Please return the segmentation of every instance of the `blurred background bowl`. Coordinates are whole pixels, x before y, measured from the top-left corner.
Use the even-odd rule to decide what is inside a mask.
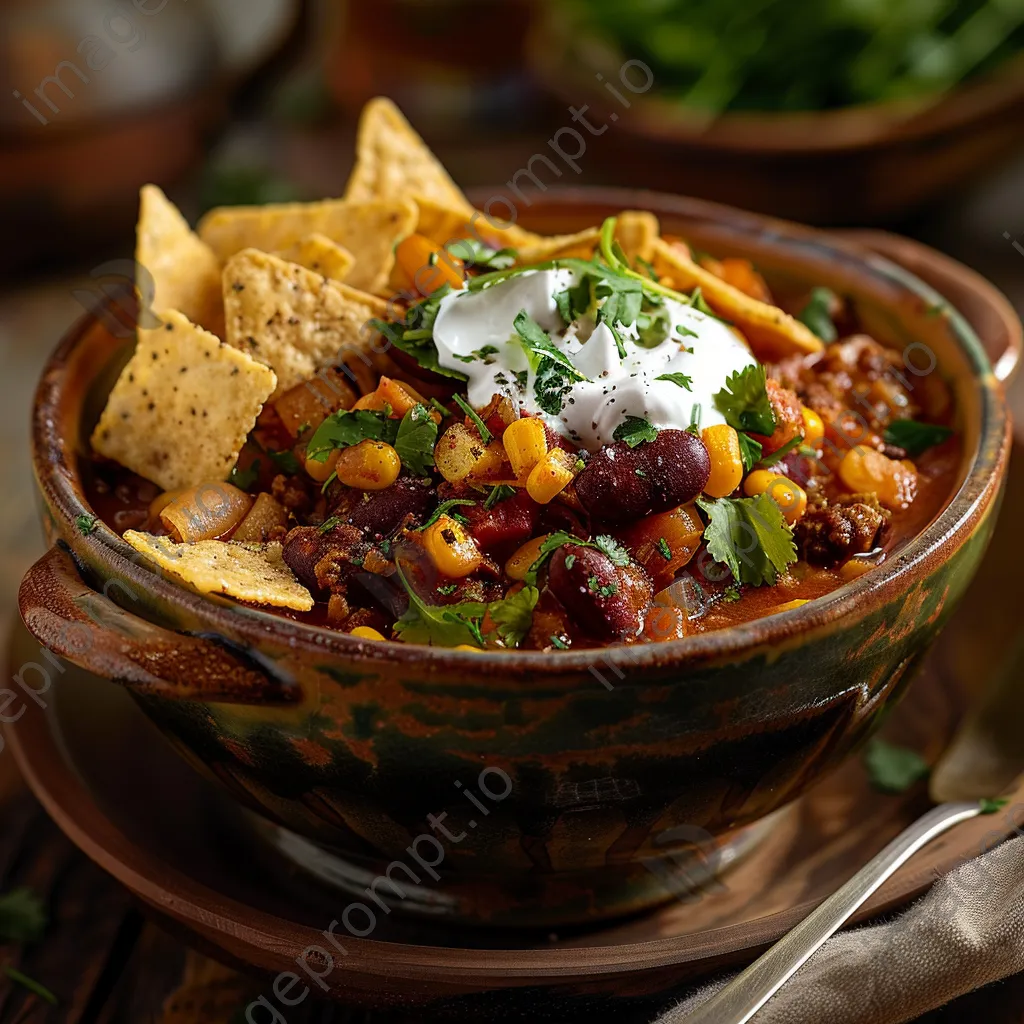
[[[604,0],[553,0],[535,24],[528,43],[528,59],[535,76],[555,97],[578,108],[585,102],[595,123],[616,122],[616,146],[594,148],[630,184],[677,191],[818,224],[874,224],[901,219],[948,195],[1019,149],[1024,138],[1018,129],[1024,110],[1024,62],[1018,54],[1024,39],[1024,5],[988,0],[924,0],[915,4],[852,0],[826,0],[754,3],[749,0],[645,0],[628,6]]]

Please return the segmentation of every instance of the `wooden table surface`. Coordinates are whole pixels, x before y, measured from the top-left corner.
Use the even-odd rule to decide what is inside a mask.
[[[0,977],[0,1024],[135,1024],[141,1022],[228,1024],[244,1020],[244,1007],[258,985],[188,950],[146,920],[120,887],[82,856],[56,829],[20,783],[9,751],[0,752],[0,894],[17,885],[29,885],[47,898],[52,922],[43,943],[25,952],[21,969],[61,995],[56,1008]],[[43,550],[35,518],[26,433],[31,396],[39,368],[61,334],[82,311],[73,295],[75,281],[63,279],[0,294],[0,434],[4,455],[0,462],[0,624],[10,621],[19,577]],[[975,267],[1003,288],[1021,311],[1024,307],[1024,258],[1004,238],[1004,231],[1019,237],[1024,226],[1024,162],[940,215],[912,227],[913,233]],[[1024,1022],[1024,974],[962,998],[920,1020],[929,1024],[965,1021],[1004,1024]],[[382,1024],[383,1018],[309,1002],[295,1010],[288,1020],[345,1024]],[[1024,379],[1019,379],[1011,397],[1021,423],[1024,419]],[[14,953],[0,948],[0,966]]]

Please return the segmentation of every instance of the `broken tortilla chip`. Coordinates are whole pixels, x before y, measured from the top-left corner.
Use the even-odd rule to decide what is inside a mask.
[[[374,333],[366,327],[368,319],[386,317],[389,304],[382,299],[329,280],[302,267],[254,249],[246,249],[232,258],[224,269],[224,287],[227,342],[273,368],[279,380],[275,397],[313,376],[319,368],[344,362],[347,354],[367,352]]]
[[[171,539],[128,530],[124,535],[125,541],[161,569],[177,577],[202,594],[218,594],[251,603],[300,611],[311,611],[315,602],[309,591],[299,582],[283,559],[283,549],[280,543],[264,545],[235,543],[211,540],[188,544],[175,543]]]
[[[356,163],[345,190],[345,199],[352,201],[367,201],[373,199],[397,199],[418,196],[434,200],[453,210],[462,211],[467,218],[473,214],[473,208],[439,161],[390,99],[377,97],[366,104],[361,115],[356,144]]]
[[[146,185],[141,189],[136,251],[137,284],[143,303],[148,302],[153,312],[159,314],[166,310],[178,310],[195,323],[220,336],[223,323],[220,263],[212,250],[192,230],[180,212],[156,185]]]
[[[343,281],[354,265],[355,259],[352,253],[322,234],[315,233],[300,239],[288,249],[274,253],[280,258],[300,265],[313,272],[337,281]]]
[[[659,238],[654,243],[653,264],[656,272],[677,291],[687,292],[698,287],[710,307],[723,318],[733,323],[746,337],[755,355],[763,362],[774,362],[792,355],[811,354],[822,350],[823,342],[802,323],[775,306],[757,300],[742,292],[688,258],[687,254]]]
[[[192,323],[179,311],[163,311],[164,325],[153,329],[140,329],[137,349],[116,383],[91,440],[94,451],[117,462],[168,491],[227,478],[266,400],[274,391],[278,380],[271,370]]]
[[[407,199],[388,199],[362,202],[332,200],[310,203],[273,204],[256,207],[226,207],[209,211],[198,227],[200,236],[224,263],[245,248],[254,248],[269,252],[287,250],[309,235],[321,234],[352,253],[354,262],[345,279],[346,284],[372,293],[385,287],[393,264],[395,244],[415,230],[417,207]]]

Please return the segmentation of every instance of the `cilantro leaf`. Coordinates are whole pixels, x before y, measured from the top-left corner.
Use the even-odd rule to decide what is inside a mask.
[[[558,531],[549,535],[539,548],[537,556],[529,568],[525,576],[526,583],[532,585],[536,584],[539,571],[547,559],[559,548],[567,544],[581,544],[586,543],[564,531]]]
[[[396,440],[399,427],[398,421],[388,418],[383,411],[366,410],[346,411],[342,410],[329,415],[316,431],[307,448],[307,458],[325,463],[333,450],[354,445],[364,440],[380,440],[391,444]]]
[[[265,450],[265,454],[269,457],[273,464],[283,473],[289,475],[295,475],[301,472],[302,468],[292,450],[277,451]]]
[[[464,238],[449,242],[446,246],[447,251],[466,265],[474,268],[498,271],[512,267],[518,261],[518,251],[508,247],[496,250],[475,239]]]
[[[631,448],[635,448],[642,443],[654,441],[658,435],[658,431],[645,418],[633,416],[626,416],[623,423],[618,426],[613,433],[613,439],[617,441],[623,441]]]
[[[465,518],[457,513],[452,513],[453,508],[477,505],[476,501],[472,499],[450,499],[440,503],[430,516],[415,532],[421,532],[438,521],[442,515],[448,515],[458,521],[465,522]]]
[[[539,363],[534,383],[534,396],[541,410],[553,416],[557,416],[561,412],[566,398],[572,390],[573,383],[562,366],[550,359],[544,358]]]
[[[434,465],[434,449],[438,435],[438,426],[424,405],[417,403],[405,415],[400,422],[394,439],[392,443],[401,460],[402,467],[416,476],[425,476]]]
[[[671,561],[672,557],[672,550],[666,538],[663,536],[658,538],[657,547],[659,552],[666,561]]]
[[[928,448],[941,444],[953,433],[951,429],[942,425],[921,423],[913,420],[894,420],[884,431],[884,440],[889,444],[902,448],[912,457],[919,455]]]
[[[672,327],[671,318],[667,308],[661,303],[659,298],[659,303],[641,312],[636,321],[639,346],[650,349],[657,347],[670,337]]]
[[[725,387],[714,396],[715,407],[725,418],[727,423],[739,431],[751,432],[767,436],[772,434],[775,428],[775,415],[768,396],[766,386],[767,380],[765,367],[756,363],[732,374],[726,380]]]
[[[696,504],[710,517],[704,535],[710,555],[730,568],[736,582],[759,586],[764,584],[773,585],[788,566],[798,559],[792,533],[778,506],[766,492],[753,498],[733,499],[729,498],[711,499],[699,497]]]
[[[762,444],[744,432],[740,431],[738,436],[744,472],[748,472],[761,460],[763,449]]]
[[[593,546],[607,556],[616,566],[621,567],[627,566],[630,562],[630,556],[625,547],[612,537],[605,535],[600,535],[594,538]]]
[[[556,363],[573,379],[579,381],[589,381],[586,377],[577,370],[566,354],[556,347],[548,334],[529,315],[525,309],[521,309],[514,319],[513,325],[534,369],[537,369],[541,358],[547,358]]]
[[[534,610],[539,598],[539,590],[532,586],[524,586],[521,590],[489,605],[488,610],[490,619],[494,622],[499,638],[510,648],[518,645],[529,632],[532,626]]]
[[[423,601],[412,588],[399,565],[398,575],[409,596],[409,608],[395,624],[395,631],[404,642],[430,644],[435,646],[454,647],[464,644],[483,646],[486,640],[482,632],[483,621],[487,616],[494,623],[496,636],[509,647],[514,647],[526,636],[532,624],[533,611],[539,598],[539,592],[535,586],[527,586],[513,595],[490,603],[468,602],[446,605],[430,605]]]
[[[827,343],[835,342],[839,334],[831,317],[831,310],[837,299],[836,294],[830,289],[823,287],[815,287],[811,292],[807,303],[797,316],[798,320],[804,324],[823,341]]]
[[[982,798],[979,802],[981,815],[989,815],[994,814],[1006,806],[1009,802],[1008,798]]]
[[[441,299],[452,291],[451,286],[447,284],[436,290],[429,298],[409,308],[404,321],[391,322],[376,318],[369,320],[369,325],[387,339],[392,345],[413,358],[423,368],[444,376],[462,381],[469,380],[464,374],[441,366],[433,336],[433,326],[440,308]]]
[[[237,464],[232,468],[229,478],[229,482],[233,485],[244,491],[248,491],[256,483],[259,476],[261,461],[257,459],[250,464],[249,468],[245,470],[241,470]]]
[[[78,531],[84,535],[90,535],[97,529],[99,520],[95,516],[87,514],[81,514],[75,520]]]
[[[864,752],[863,760],[872,786],[880,791],[892,794],[902,793],[929,774],[930,769],[926,761],[917,753],[904,747],[889,743],[878,738],[874,738],[870,742]]]
[[[687,390],[692,390],[692,378],[679,372],[660,374],[654,379],[658,381],[667,381]]]
[[[0,896],[0,945],[7,942],[22,943],[32,942],[41,938],[47,925],[47,917],[43,902],[37,895],[27,888],[19,888]]]

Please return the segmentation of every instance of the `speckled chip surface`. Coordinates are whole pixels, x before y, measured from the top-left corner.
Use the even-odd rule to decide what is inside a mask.
[[[276,388],[277,378],[270,368],[224,343],[176,311],[163,312],[164,326],[150,330],[140,330],[136,351],[120,375],[92,437],[93,449],[167,490],[227,479],[263,405]]]
[[[297,579],[284,561],[282,544],[242,544],[211,540],[188,544],[178,544],[169,539],[135,531],[127,531],[123,537],[131,546],[160,568],[181,579],[202,594],[218,594],[255,604],[309,612],[314,606],[314,598]]]
[[[273,368],[278,378],[277,395],[312,377],[319,368],[340,362],[353,351],[366,351],[374,332],[367,326],[368,320],[387,316],[388,305],[384,300],[320,276],[298,265],[254,249],[246,249],[231,259],[224,270],[224,294],[227,342]]]

